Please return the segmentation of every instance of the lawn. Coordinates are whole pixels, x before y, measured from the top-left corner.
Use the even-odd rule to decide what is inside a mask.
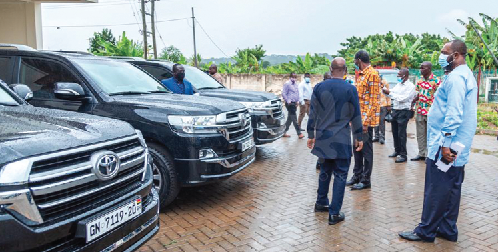
[[[495,108],[498,107],[498,104],[482,103],[478,106],[477,118],[478,120],[478,129],[498,130],[498,112],[495,111]]]

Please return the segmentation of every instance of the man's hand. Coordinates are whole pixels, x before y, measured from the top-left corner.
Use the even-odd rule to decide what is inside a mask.
[[[315,144],[315,139],[308,139],[307,144],[307,145],[309,149],[313,149]]]
[[[442,154],[444,158],[445,159],[451,163],[452,162],[456,159],[457,155],[453,154],[451,151],[449,147],[442,147]]]
[[[391,111],[392,107],[391,109],[391,106],[386,106],[386,108],[388,112]]]
[[[363,141],[361,141],[355,140],[355,145],[353,146],[357,149],[354,149],[358,152],[362,150],[363,146]]]
[[[382,88],[382,92],[386,94],[387,95],[391,94],[390,93],[390,91],[387,87],[383,87],[385,88]]]
[[[368,131],[368,126],[363,125],[363,133],[367,133]]]

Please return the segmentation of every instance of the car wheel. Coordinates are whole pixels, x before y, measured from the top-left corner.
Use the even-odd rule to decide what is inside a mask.
[[[153,182],[154,186],[158,192],[160,200],[160,207],[163,208],[170,204],[177,196],[180,190],[180,185],[177,178],[177,174],[174,165],[173,160],[166,150],[161,146],[157,144],[153,143],[147,143],[150,153],[153,159]]]

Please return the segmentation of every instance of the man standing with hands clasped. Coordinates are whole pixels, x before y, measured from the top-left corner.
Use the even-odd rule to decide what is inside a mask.
[[[472,142],[477,126],[477,85],[473,73],[466,63],[467,48],[464,42],[456,39],[444,45],[440,56],[441,66],[451,71],[439,89],[428,115],[428,154],[426,162],[426,168],[423,210],[420,224],[412,231],[398,233],[400,237],[412,241],[422,241],[433,242],[436,236],[452,241],[457,241],[458,235],[457,223],[461,194],[461,188],[464,178],[464,168],[468,161]],[[448,162],[452,166],[447,170],[440,164],[436,164],[439,160]],[[451,151],[458,145],[465,147],[457,155]]]
[[[393,99],[392,121],[391,122],[395,152],[389,156],[396,158],[395,163],[403,163],[407,161],[407,128],[409,120],[413,116],[412,105],[413,98],[416,94],[414,84],[408,80],[409,76],[409,70],[405,68],[399,71],[398,76],[398,84],[391,90],[384,87],[382,91]]]
[[[299,93],[298,86],[295,73],[291,73],[289,81],[286,82],[283,87],[282,94],[288,114],[286,124],[285,123],[286,128],[283,137],[291,137],[287,133],[290,127],[291,123],[293,124],[300,140],[305,137],[302,133],[297,121],[297,115],[296,113],[299,100]]]
[[[355,82],[358,93],[363,125],[363,134],[362,138],[364,143],[363,147],[361,151],[354,151],[354,157],[355,161],[353,177],[347,182],[347,186],[352,185],[351,190],[361,190],[371,188],[371,181],[370,181],[373,165],[373,128],[379,125],[380,111],[380,80],[378,72],[370,65],[370,60],[369,55],[365,50],[361,50],[356,53],[354,62],[359,71],[359,75]]]
[[[361,151],[363,146],[362,139],[362,129],[361,114],[357,90],[354,86],[343,80],[343,76],[347,72],[345,59],[338,57],[332,61],[331,65],[332,79],[325,80],[315,86],[310,103],[310,112],[307,129],[309,137],[308,146],[319,159],[320,164],[320,171],[317,201],[314,208],[316,212],[329,212],[329,224],[333,225],[346,219],[344,213],[340,212],[343,202],[348,171],[351,161],[352,152],[351,131],[353,132],[355,151]],[[329,206],[328,192],[332,174],[334,174],[332,200]],[[353,125],[351,130],[350,123]]]

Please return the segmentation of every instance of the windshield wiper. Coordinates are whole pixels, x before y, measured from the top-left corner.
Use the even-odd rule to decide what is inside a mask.
[[[161,90],[158,90],[154,91],[148,91],[151,93],[171,93],[171,91]]]
[[[150,92],[134,91],[125,91],[121,92],[118,92],[109,94],[110,96],[119,95],[133,95],[146,94],[150,94]]]
[[[0,105],[9,106],[18,106],[21,104],[15,103],[4,103],[0,102]]]
[[[219,89],[224,87],[200,87],[202,88],[197,88],[198,90],[209,89]]]

